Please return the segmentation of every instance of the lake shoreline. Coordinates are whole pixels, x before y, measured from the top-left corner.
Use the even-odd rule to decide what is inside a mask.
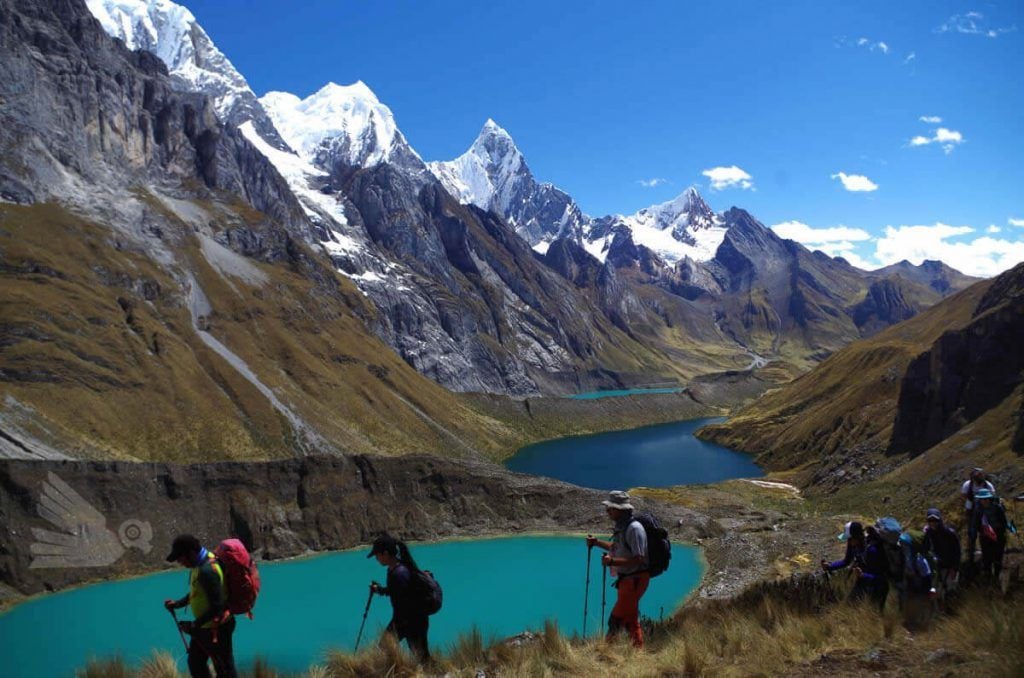
[[[405,457],[331,457],[259,463],[224,463],[194,466],[116,462],[0,462],[0,512],[8,529],[0,538],[0,565],[5,573],[0,609],[6,609],[33,596],[100,582],[161,572],[164,547],[176,533],[190,529],[198,534],[224,536],[248,529],[258,551],[269,561],[321,555],[333,551],[364,547],[382,529],[407,539],[431,541],[539,534],[599,534],[609,528],[600,504],[606,493],[547,479],[512,473],[490,463],[450,460],[423,455]],[[31,569],[29,545],[19,536],[44,523],[35,512],[34,500],[47,473],[53,471],[88,499],[103,505],[112,525],[133,516],[155,519],[153,546],[149,556],[131,548],[118,563],[106,568],[64,571]],[[642,507],[656,511],[676,542],[706,547],[722,531],[710,513],[659,501],[644,502]],[[715,597],[734,594],[754,575],[723,587],[714,573],[730,566],[728,554],[706,554],[708,566],[701,583],[701,591],[716,590]],[[398,506],[387,506],[403,494],[408,498]],[[196,511],[197,500],[207,510]]]

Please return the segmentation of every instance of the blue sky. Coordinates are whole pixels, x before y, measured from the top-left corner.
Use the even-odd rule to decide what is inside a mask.
[[[392,110],[409,143],[427,160],[451,159],[465,151],[489,116],[511,132],[537,177],[567,190],[588,214],[629,213],[697,185],[715,210],[744,206],[768,226],[794,221],[778,231],[870,267],[901,258],[941,258],[973,273],[992,274],[1024,258],[1024,79],[1014,73],[1024,70],[1024,3],[900,2],[533,2],[311,2],[282,4],[260,0],[195,0],[185,3],[258,94],[281,89],[304,97],[329,82],[365,81]]]

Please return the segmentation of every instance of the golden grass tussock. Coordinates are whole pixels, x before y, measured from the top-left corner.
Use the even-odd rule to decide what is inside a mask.
[[[1024,670],[1024,598],[1020,580],[1014,574],[1007,589],[973,588],[964,592],[946,615],[936,616],[921,629],[909,631],[892,595],[883,614],[870,604],[847,602],[848,580],[808,575],[755,585],[733,599],[689,606],[664,623],[646,622],[647,648],[637,651],[624,641],[568,638],[550,621],[541,631],[501,641],[486,641],[478,629],[470,630],[424,666],[419,666],[393,637],[387,636],[358,653],[331,652],[324,664],[312,667],[302,675],[329,678],[368,676],[408,677],[441,675],[457,677],[585,676],[604,675],[634,678],[653,676],[694,676],[853,675],[892,671],[902,675],[925,676],[955,673],[994,676],[1020,676]],[[134,671],[119,659],[95,661],[78,673],[81,678],[175,678],[179,676],[170,657],[159,654]],[[247,674],[256,678],[283,676],[259,661]]]

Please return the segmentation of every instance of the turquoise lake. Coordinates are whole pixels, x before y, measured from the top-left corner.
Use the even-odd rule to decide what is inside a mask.
[[[720,422],[721,418],[691,420],[584,436],[575,436],[538,443],[521,449],[505,463],[509,470],[554,478],[582,486],[606,490],[710,483],[738,477],[761,477],[763,473],[750,456],[696,438],[693,433],[704,424]]]
[[[444,608],[431,619],[429,639],[433,650],[442,649],[475,625],[486,637],[507,637],[527,629],[540,629],[546,619],[556,620],[563,631],[570,634],[582,631],[586,552],[583,537],[525,536],[413,545],[411,549],[421,568],[432,570],[444,589]],[[179,570],[128,580],[100,584],[44,596],[20,605],[0,617],[0,645],[3,649],[4,675],[10,678],[72,675],[91,657],[121,656],[135,664],[159,650],[172,654],[187,674],[183,647],[162,600],[185,593],[187,572]],[[261,565],[263,586],[253,620],[240,619],[235,635],[236,658],[240,669],[246,669],[258,655],[282,671],[299,671],[322,660],[327,649],[353,649],[371,580],[384,581],[385,571],[363,549]],[[642,614],[651,617],[670,614],[698,584],[702,567],[698,549],[674,544],[670,570],[653,580],[641,604]],[[597,633],[601,625],[601,570],[596,549],[592,557],[588,634]],[[376,597],[372,606],[362,644],[373,642],[390,617],[389,600]],[[616,597],[608,586],[608,612]]]

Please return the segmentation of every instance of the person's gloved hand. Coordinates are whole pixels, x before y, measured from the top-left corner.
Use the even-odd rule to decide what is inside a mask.
[[[177,605],[177,601],[170,599],[166,599],[163,604],[165,608],[169,611],[176,609]]]
[[[603,566],[607,567],[611,566],[612,562],[612,557],[609,553],[602,554],[601,562]]]
[[[381,588],[380,584],[374,581],[373,580],[370,584],[370,592],[379,594]]]
[[[830,571],[829,562],[823,559],[820,562],[822,570],[826,572]]]
[[[597,539],[593,535],[587,535],[586,539],[586,543],[589,549],[596,545]]]

